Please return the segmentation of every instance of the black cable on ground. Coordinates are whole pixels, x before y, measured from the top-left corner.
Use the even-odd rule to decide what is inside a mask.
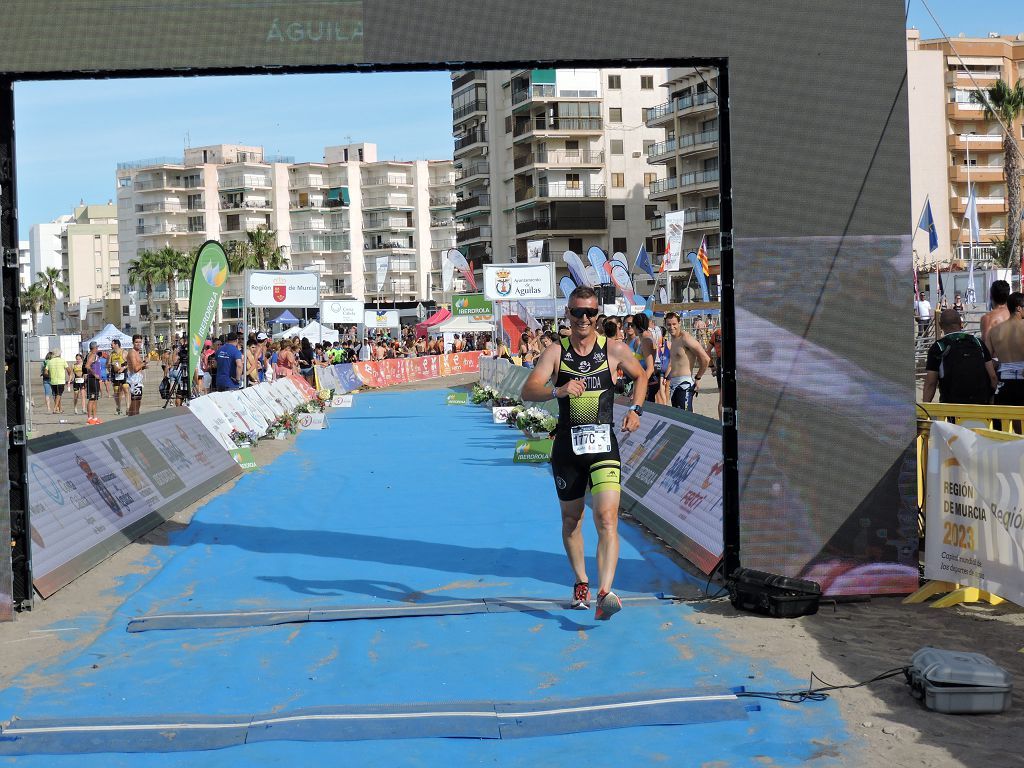
[[[888,670],[868,680],[852,684],[840,685],[830,685],[812,672],[808,688],[803,690],[770,692],[754,691],[745,691],[737,693],[737,697],[756,698],[761,698],[792,703],[801,703],[805,701],[825,701],[829,696],[829,692],[839,690],[856,688],[901,675],[907,676],[910,666],[905,666]],[[812,687],[815,680],[824,685],[818,688]]]

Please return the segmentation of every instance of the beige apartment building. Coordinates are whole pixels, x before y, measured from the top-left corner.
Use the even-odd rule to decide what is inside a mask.
[[[376,144],[361,143],[327,147],[321,162],[295,162],[293,157],[271,157],[262,147],[224,144],[186,149],[182,159],[158,159],[118,165],[118,226],[121,234],[122,318],[131,330],[148,331],[150,311],[156,313],[156,336],[167,338],[186,329],[189,282],[181,279],[173,302],[165,285],[156,286],[151,309],[142,290],[127,286],[128,264],[142,251],[169,247],[192,252],[208,239],[218,240],[230,249],[232,241],[246,242],[248,232],[262,227],[274,230],[289,268],[316,271],[320,276],[322,297],[371,301],[379,295],[385,300],[410,301],[430,299],[432,259],[454,244],[454,173],[451,161],[378,161]],[[218,322],[232,324],[242,317],[242,277],[231,276],[226,287]],[[389,258],[389,275],[382,285],[376,285],[376,259],[382,256]]]
[[[647,125],[661,132],[663,139],[645,149],[646,158],[653,168],[663,168],[660,178],[648,187],[651,203],[661,204],[666,211],[685,211],[681,269],[669,278],[669,297],[671,301],[690,300],[700,296],[697,280],[691,280],[692,269],[684,254],[698,249],[702,239],[706,237],[710,276],[707,282],[713,298],[717,295],[717,277],[720,273],[719,154],[717,71],[712,68],[670,68],[665,85],[669,100],[654,107],[649,113]],[[658,259],[665,251],[665,219],[659,215],[650,222]]]
[[[561,256],[566,249],[585,255],[588,248],[597,245],[609,254],[623,251],[631,264],[641,243],[651,243],[651,223],[660,208],[648,198],[648,189],[664,172],[647,164],[644,151],[661,138],[661,131],[647,124],[648,111],[664,100],[666,70],[657,68],[619,69],[539,69],[454,72],[452,76],[452,97],[456,194],[455,216],[457,245],[478,271],[484,263],[526,262],[527,241],[544,240],[546,260],[556,263],[560,277],[565,271]],[[440,285],[440,263],[435,266],[435,285]]]
[[[1002,129],[997,121],[985,119],[982,107],[969,96],[974,89],[987,89],[1000,78],[1012,84],[1024,75],[1024,35],[1000,35],[992,32],[987,38],[956,37],[951,44],[944,40],[921,40],[917,29],[907,30],[911,171],[913,244],[917,266],[925,270],[934,264],[949,265],[951,261],[966,262],[970,259],[970,230],[965,219],[970,183],[976,190],[981,243],[975,243],[974,255],[983,265],[995,253],[990,241],[1005,237],[1008,211],[1006,180],[1003,173]],[[928,233],[916,229],[926,199],[930,201],[939,239],[939,249],[929,255]],[[1024,137],[1024,128],[1020,119],[1010,128],[1019,143]]]

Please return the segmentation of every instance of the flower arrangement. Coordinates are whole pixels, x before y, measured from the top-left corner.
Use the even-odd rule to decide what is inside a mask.
[[[474,386],[471,396],[471,399],[474,404],[484,404],[499,397],[498,393],[490,387],[480,386],[479,384]]]
[[[514,397],[496,397],[493,402],[494,406],[499,407],[522,406],[522,401]]]
[[[298,425],[297,418],[295,413],[286,413],[272,421],[268,428],[268,436],[275,438],[283,436],[287,433],[295,435],[298,430]]]
[[[241,430],[233,429],[229,436],[233,443],[238,447],[252,446],[257,442],[258,438],[257,434],[253,431],[246,432]]]
[[[512,407],[507,416],[506,423],[510,428],[518,428],[518,421],[519,417],[526,409],[524,405],[519,404]]]
[[[557,419],[546,411],[536,407],[530,407],[520,412],[517,418],[516,426],[528,436],[532,437],[545,436],[551,433],[557,425]]]

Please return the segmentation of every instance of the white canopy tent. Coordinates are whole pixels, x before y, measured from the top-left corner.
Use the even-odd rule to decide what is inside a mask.
[[[128,349],[132,344],[132,337],[119,330],[114,324],[108,324],[95,336],[81,343],[83,352],[87,352],[91,343],[95,341],[99,350],[108,351],[111,349],[111,340],[115,339],[119,340],[123,348]]]
[[[491,333],[495,332],[493,323],[479,320],[475,320],[462,316],[455,316],[428,329],[430,335],[433,336],[445,334],[449,334],[480,333],[478,332]]]
[[[293,326],[273,336],[275,340],[290,338],[307,338],[313,343],[317,343],[321,341],[333,343],[339,340],[339,332],[321,325],[318,321],[312,321],[303,328],[297,326]]]

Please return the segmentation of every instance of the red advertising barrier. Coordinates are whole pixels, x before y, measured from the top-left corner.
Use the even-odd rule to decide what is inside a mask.
[[[453,354],[425,356],[416,358],[391,359],[382,361],[353,363],[352,368],[365,386],[380,388],[446,376],[479,372],[479,362],[482,352],[465,352]]]

